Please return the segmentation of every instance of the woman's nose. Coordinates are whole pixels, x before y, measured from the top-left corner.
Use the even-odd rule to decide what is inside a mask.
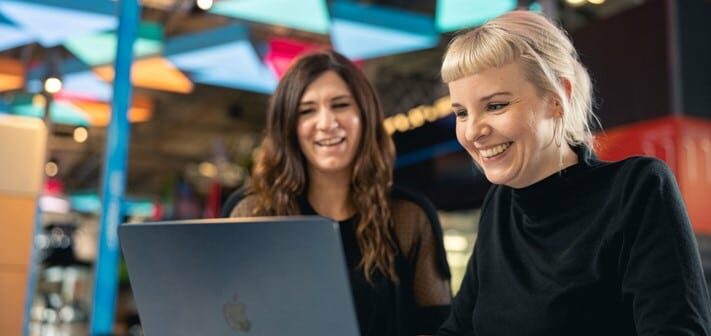
[[[490,126],[481,120],[474,119],[469,123],[467,124],[465,132],[465,139],[469,142],[475,142],[488,135],[491,134],[491,130]]]
[[[336,117],[333,111],[329,108],[322,108],[318,111],[317,122],[317,129],[322,130],[332,130],[338,126],[338,122]]]

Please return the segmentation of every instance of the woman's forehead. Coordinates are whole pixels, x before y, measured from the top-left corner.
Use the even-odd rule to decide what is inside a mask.
[[[522,70],[518,63],[510,63],[504,66],[494,68],[490,68],[474,74],[456,80],[449,83],[450,92],[454,95],[466,94],[470,98],[477,100],[484,98],[498,92],[518,92],[525,89],[523,86],[530,85],[526,79]]]
[[[301,102],[305,102],[313,100],[328,98],[328,99],[343,96],[351,96],[350,88],[346,82],[334,71],[327,71],[316,78],[313,82],[308,85],[301,98]]]

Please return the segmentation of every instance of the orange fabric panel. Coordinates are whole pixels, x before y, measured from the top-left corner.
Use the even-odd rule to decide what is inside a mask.
[[[132,67],[131,77],[133,85],[144,88],[181,93],[188,93],[192,91],[193,87],[193,83],[179,70],[170,62],[166,59],[161,57],[150,57],[152,58],[140,59],[135,61]],[[114,69],[112,65],[108,65],[95,68],[93,69],[98,76],[107,81],[113,81],[114,75]]]
[[[71,104],[79,108],[89,116],[92,126],[100,127],[104,127],[108,125],[110,121],[110,116],[111,106],[107,103],[98,101],[80,100],[70,100]],[[149,121],[152,118],[153,108],[152,102],[146,98],[142,98],[136,95],[133,100],[132,105],[129,109],[128,114],[129,121],[133,123]]]
[[[4,57],[0,57],[0,92],[14,90],[19,89],[24,87],[25,79],[23,63],[14,59]]]
[[[24,311],[25,307],[27,276],[27,267],[8,267],[0,264],[0,334],[5,335],[21,335],[22,333]]]
[[[2,214],[0,221],[0,265],[29,265],[35,219],[36,203],[35,198],[30,196],[20,196],[0,194],[0,214]]]

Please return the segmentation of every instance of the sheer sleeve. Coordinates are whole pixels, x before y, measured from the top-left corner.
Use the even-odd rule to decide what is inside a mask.
[[[393,214],[396,224],[396,232],[403,255],[414,267],[413,287],[416,304],[421,307],[447,305],[451,304],[451,290],[449,284],[449,272],[443,272],[439,259],[439,254],[445,253],[442,247],[437,243],[437,239],[442,239],[434,234],[432,226],[440,226],[439,221],[432,223],[423,209],[413,202],[399,201]]]
[[[253,216],[252,213],[253,205],[249,198],[245,198],[235,205],[231,211],[229,217],[246,217]]]
[[[476,301],[477,290],[476,287],[476,248],[469,261],[460,289],[453,301],[450,314],[434,336],[465,336],[474,335],[472,320],[472,316]]]
[[[253,210],[255,206],[256,198],[252,195],[247,195],[244,189],[239,189],[229,196],[225,203],[221,212],[223,217],[248,217],[253,216]]]
[[[393,214],[397,238],[400,244],[401,251],[412,267],[413,273],[412,277],[413,281],[412,285],[413,295],[416,307],[416,329],[419,334],[432,334],[445,319],[449,313],[451,298],[450,278],[443,245],[440,224],[435,213],[433,218],[418,204],[414,202],[401,200],[394,203]]]

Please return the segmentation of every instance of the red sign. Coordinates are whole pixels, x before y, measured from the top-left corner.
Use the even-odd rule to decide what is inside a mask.
[[[602,160],[618,160],[635,155],[643,155],[656,157],[666,162],[674,172],[691,219],[694,230],[698,233],[711,234],[711,121],[690,117],[680,117],[670,116],[619,127],[607,131],[598,138],[598,154]]]

